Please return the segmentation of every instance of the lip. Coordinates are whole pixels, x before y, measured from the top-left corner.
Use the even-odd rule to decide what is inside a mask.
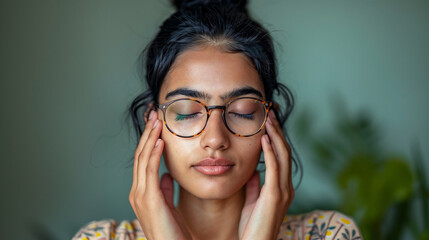
[[[235,164],[233,162],[226,159],[219,158],[215,159],[209,158],[207,158],[191,166],[199,172],[209,176],[219,175],[223,174],[230,170]]]

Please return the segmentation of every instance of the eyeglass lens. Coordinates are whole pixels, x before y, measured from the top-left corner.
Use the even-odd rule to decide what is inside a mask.
[[[203,105],[193,100],[179,100],[168,106],[165,113],[166,123],[170,130],[181,136],[192,136],[202,131],[207,121],[207,111]],[[225,120],[229,129],[235,133],[242,135],[250,135],[255,133],[260,129],[264,122],[266,113],[264,104],[257,100],[244,98],[236,100],[229,104],[225,110]]]

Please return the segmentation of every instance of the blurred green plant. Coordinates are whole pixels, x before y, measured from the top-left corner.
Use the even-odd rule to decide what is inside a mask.
[[[363,112],[351,117],[347,112],[343,101],[337,98],[334,102],[334,128],[322,133],[316,133],[312,120],[316,118],[308,111],[304,111],[297,117],[296,126],[297,135],[303,145],[308,146],[317,165],[332,178],[341,193],[340,205],[333,208],[351,216],[355,219],[361,230],[363,235],[366,240],[400,239],[405,229],[410,229],[414,239],[429,239],[429,213],[428,206],[429,192],[424,171],[423,158],[418,145],[414,144],[412,161],[402,157],[385,153],[380,146],[381,140],[380,129],[372,122],[369,114]],[[316,203],[317,206],[323,206],[323,203]],[[414,162],[414,168],[410,165]]]

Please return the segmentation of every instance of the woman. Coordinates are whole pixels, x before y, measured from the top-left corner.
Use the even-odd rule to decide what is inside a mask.
[[[146,79],[149,89],[136,98],[129,109],[140,140],[135,153],[133,175],[133,184],[128,198],[138,219],[131,222],[124,221],[119,225],[113,220],[91,222],[76,234],[75,239],[141,239],[339,239],[361,239],[360,234],[352,219],[334,211],[314,211],[307,214],[285,216],[294,196],[291,174],[292,160],[288,137],[281,130],[293,107],[293,99],[287,87],[276,81],[277,71],[272,41],[268,32],[259,24],[249,18],[246,9],[246,1],[192,1],[173,1],[178,10],[163,23],[158,34],[146,49]],[[262,152],[266,169],[264,186],[260,189],[259,174],[256,170]],[[159,180],[158,171],[162,154],[169,172]],[[173,202],[173,178],[179,185],[179,200],[176,207]],[[283,104],[274,104],[273,99],[275,91]],[[142,115],[143,110],[144,114],[145,129],[141,131]],[[294,166],[300,166],[296,160]]]

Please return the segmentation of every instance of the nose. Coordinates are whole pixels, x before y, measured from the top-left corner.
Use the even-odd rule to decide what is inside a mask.
[[[205,148],[210,148],[214,150],[219,150],[228,148],[230,144],[229,138],[231,134],[230,134],[223,121],[222,116],[222,109],[211,109],[208,121],[203,133],[202,132],[200,144],[202,148],[207,149]]]

